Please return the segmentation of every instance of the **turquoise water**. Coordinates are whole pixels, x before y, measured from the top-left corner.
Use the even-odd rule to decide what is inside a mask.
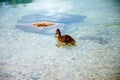
[[[9,0],[2,0],[0,3],[0,80],[119,80],[120,78],[120,21],[120,14],[119,10],[120,6],[120,2],[117,0],[79,0],[48,0],[21,0],[17,1]],[[75,38],[76,42],[77,42],[77,46],[73,47],[59,47],[61,48],[56,47],[56,41],[54,36],[56,28],[60,28],[63,34],[68,34]],[[40,30],[35,29],[31,24],[36,21],[51,21],[57,24],[51,28]]]

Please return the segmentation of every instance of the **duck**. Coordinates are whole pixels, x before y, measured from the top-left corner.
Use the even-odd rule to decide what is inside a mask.
[[[71,46],[76,46],[76,42],[74,38],[73,38],[69,35],[61,35],[61,33],[60,29],[56,29],[56,35],[58,42],[62,43],[63,44]]]

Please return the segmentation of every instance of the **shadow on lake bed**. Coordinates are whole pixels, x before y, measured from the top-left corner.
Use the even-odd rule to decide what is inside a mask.
[[[69,25],[72,24],[76,23],[80,23],[84,22],[84,21],[86,17],[86,16],[79,15],[67,14],[60,13],[54,14],[49,14],[44,12],[42,13],[41,11],[40,13],[36,13],[24,16],[19,20],[18,21],[17,26],[16,24],[16,28],[20,29],[24,31],[29,32],[38,33],[48,35],[53,34],[51,35],[55,34],[55,30],[58,28],[59,28],[63,31],[61,32],[65,32],[70,28]],[[35,22],[45,22],[43,21],[51,22],[55,24],[56,25],[46,28],[39,28],[41,29],[35,28],[32,24]]]
[[[49,14],[45,12],[40,12],[36,13],[24,16],[19,20],[18,19],[18,23],[31,23],[36,22],[40,21],[38,22],[45,21],[57,23],[70,24],[75,23],[79,23],[83,22],[86,17],[87,16],[79,15],[67,14],[59,13],[53,14]]]
[[[80,40],[88,40],[102,45],[107,45],[109,43],[110,39],[109,38],[105,38],[105,39],[101,37],[88,36],[84,36],[86,37],[79,37]]]

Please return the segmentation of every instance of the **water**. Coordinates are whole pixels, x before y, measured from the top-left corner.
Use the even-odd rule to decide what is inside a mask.
[[[91,1],[85,0],[79,0],[81,1],[76,0],[72,1],[73,0],[49,0],[51,1],[45,0],[21,0],[17,1],[9,0],[0,0],[0,80],[119,80],[120,78],[120,36],[120,14],[119,10],[120,6],[119,7],[120,2],[117,0],[89,0]],[[75,38],[76,42],[77,42],[77,46],[73,47],[59,47],[61,48],[56,47],[56,41],[54,37],[56,27],[62,29],[62,34],[68,34]],[[45,20],[54,22],[58,24],[52,28],[46,29],[42,31],[39,31],[31,27],[31,23],[38,20],[43,21]],[[23,27],[26,25],[28,27]],[[20,26],[21,23],[23,26]]]

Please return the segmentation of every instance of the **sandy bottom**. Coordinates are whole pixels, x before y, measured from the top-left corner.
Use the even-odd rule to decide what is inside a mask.
[[[77,15],[79,14],[87,17],[85,19],[82,23],[77,22],[77,23],[66,24],[60,19],[59,27],[61,28],[68,27],[62,30],[62,34],[68,34],[75,38],[77,46],[68,47],[70,46],[55,47],[57,42],[55,38],[55,28],[53,29],[46,29],[46,33],[38,32],[36,34],[36,30],[31,29],[29,29],[34,31],[29,31],[28,27],[27,26],[28,31],[26,31],[22,29],[16,28],[16,26],[21,18],[29,14],[30,15],[35,12],[36,14],[38,10],[45,10],[43,9],[39,9],[37,8],[42,8],[41,5],[44,4],[44,0],[41,4],[36,3],[30,4],[25,6],[19,5],[15,8],[11,8],[10,6],[3,6],[0,10],[1,11],[0,16],[0,71],[0,80],[120,80],[120,26],[119,21],[120,21],[119,17],[117,13],[113,13],[115,12],[113,8],[118,8],[111,5],[113,4],[108,3],[104,3],[104,0],[101,1],[93,0],[96,4],[95,3],[92,7],[92,3],[84,1],[80,2],[75,5],[71,3],[75,3],[71,1],[69,4],[69,1],[64,3],[60,2],[63,6],[59,6],[58,5],[57,3],[53,5],[52,6],[52,10],[56,9],[53,7],[57,5],[59,9],[57,9],[59,13],[59,10],[64,12],[64,14],[68,14],[66,13]],[[76,9],[77,6],[79,10],[79,4],[81,6],[80,11]],[[68,5],[70,8],[64,6]],[[34,8],[30,7],[34,5]],[[46,9],[48,8],[46,7],[42,7]],[[85,6],[84,7],[85,4],[89,4]],[[69,13],[73,11],[75,12],[71,13]],[[49,33],[53,33],[51,34],[49,36]],[[74,9],[73,5],[76,8]],[[50,10],[50,7],[47,9]],[[96,6],[96,5],[97,4],[97,7],[93,7]],[[70,4],[73,6],[71,7]],[[49,10],[48,13],[50,14]],[[48,31],[48,34],[44,34],[47,33]],[[110,6],[107,5],[110,4]],[[51,0],[54,1],[56,0]],[[52,13],[55,11],[51,12]]]

